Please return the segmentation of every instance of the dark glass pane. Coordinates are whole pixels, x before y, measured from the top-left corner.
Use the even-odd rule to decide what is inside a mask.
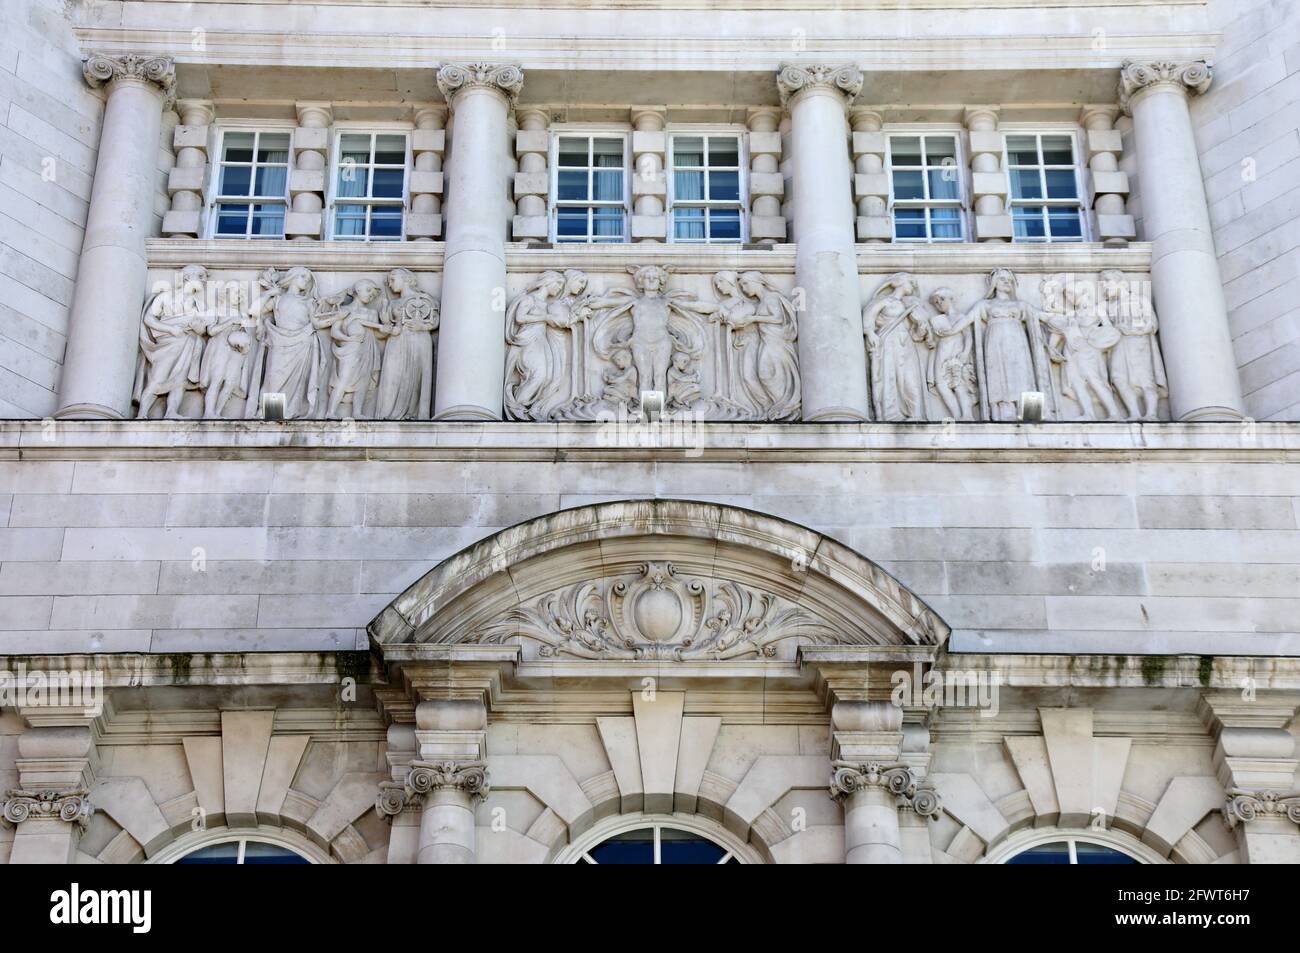
[[[308,860],[295,852],[279,846],[264,843],[248,842],[245,846],[244,861],[246,865],[261,864],[310,864]]]
[[[365,233],[365,207],[357,205],[342,205],[337,207],[336,217],[335,234],[340,237],[363,237]]]
[[[1033,136],[1007,136],[1007,160],[1010,165],[1038,165],[1037,139]]]
[[[925,141],[926,149],[926,160],[928,165],[940,165],[946,160],[955,163],[956,157],[956,149],[955,138],[948,136],[927,136]]]
[[[895,171],[893,174],[894,198],[898,200],[924,199],[924,187],[922,173],[918,171],[914,172]]]
[[[726,853],[724,849],[707,840],[695,838],[670,839],[668,830],[661,833],[660,862],[664,864],[717,864]]]
[[[284,207],[260,205],[255,208],[252,225],[251,234],[260,237],[282,237],[284,230]]]
[[[701,171],[674,171],[674,196],[677,201],[701,201],[705,198],[704,189],[704,179],[705,173]]]
[[[1044,165],[1074,165],[1073,143],[1070,135],[1049,135],[1042,138],[1043,159]]]
[[[724,167],[739,166],[739,147],[738,140],[734,138],[720,138],[714,137],[709,140],[708,147],[709,151],[708,160],[710,165],[716,167],[720,166]]]
[[[1078,197],[1076,176],[1073,170],[1048,170],[1045,174],[1047,185],[1047,197],[1055,199],[1069,199]]]
[[[622,168],[608,170],[597,170],[592,173],[594,193],[593,199],[601,201],[621,201],[624,195],[623,184],[623,173]]]
[[[378,135],[376,139],[374,163],[382,165],[391,165],[404,166],[406,159],[406,144],[405,137],[401,135]]]
[[[695,208],[676,208],[674,212],[674,239],[678,241],[700,241],[705,239],[705,214],[703,209]]]
[[[243,196],[250,194],[250,187],[252,180],[252,169],[248,167],[228,167],[223,167],[220,188],[220,195]]]
[[[654,864],[653,831],[648,829],[619,835],[607,841],[587,853],[599,864]]]
[[[739,171],[726,171],[722,172],[712,171],[709,175],[709,196],[712,201],[735,201],[739,199]]]
[[[934,209],[931,213],[931,224],[932,236],[936,239],[960,239],[962,235],[960,212],[956,209]]]
[[[1082,240],[1081,218],[1078,212],[1072,210],[1068,212],[1055,211],[1050,214],[1050,227],[1053,238],[1060,240]]]
[[[219,205],[216,233],[218,235],[237,235],[241,236],[245,234],[249,207],[245,205]]]
[[[704,151],[703,138],[696,136],[680,136],[673,139],[672,149],[674,166],[679,168],[686,167],[701,167],[704,163]]]
[[[1100,845],[1081,842],[1076,842],[1076,862],[1080,865],[1134,865],[1139,864],[1137,860],[1120,851]]]
[[[282,196],[286,195],[287,173],[287,166],[271,166],[257,168],[256,185],[256,195],[261,196]]]
[[[176,864],[215,864],[234,865],[238,863],[239,842],[228,842],[201,848],[179,859]]]
[[[372,238],[386,238],[397,239],[401,238],[402,213],[400,208],[376,208],[372,210],[370,234]]]
[[[1019,199],[1043,199],[1040,172],[1036,169],[1028,170],[1011,170],[1010,179],[1012,197]]]
[[[258,140],[257,162],[262,163],[273,163],[286,164],[288,159],[289,137],[288,133],[263,133]]]
[[[621,241],[624,229],[624,211],[620,208],[599,207],[593,210],[593,235],[600,239],[608,241]]]
[[[1015,237],[1028,240],[1041,239],[1046,238],[1045,224],[1041,206],[1013,210],[1014,229]]]
[[[229,162],[251,162],[253,156],[254,134],[245,132],[238,133],[230,132],[223,137],[223,160]]]
[[[710,214],[710,226],[711,238],[715,241],[727,242],[732,241],[740,241],[741,234],[740,223],[740,214],[738,210],[712,210]]]
[[[925,220],[925,213],[923,209],[895,209],[895,237],[904,240],[926,239]]]
[[[343,134],[340,140],[340,162],[350,161],[356,164],[367,164],[370,160],[370,139],[369,135],[349,134]]]
[[[373,197],[382,198],[398,198],[402,197],[404,170],[400,169],[375,169],[372,176]]]
[[[557,174],[558,184],[558,200],[576,200],[589,199],[588,190],[588,173],[584,171],[569,171],[561,169]]]
[[[623,164],[623,140],[618,138],[597,138],[592,141],[593,166],[599,168],[621,168]]]
[[[557,227],[557,237],[561,240],[587,237],[587,208],[578,209],[561,209],[558,214]]]
[[[894,166],[916,167],[922,165],[921,137],[897,137],[890,140],[891,160]]]
[[[558,165],[562,167],[586,167],[588,163],[588,152],[589,144],[587,139],[583,138],[562,137],[559,142],[558,153]]]
[[[930,198],[937,200],[956,200],[959,196],[958,173],[955,165],[949,164],[937,169],[932,169],[927,173],[929,181]]]
[[[1035,847],[1020,853],[1006,862],[1010,865],[1029,864],[1069,864],[1069,848],[1067,842],[1056,842]]]

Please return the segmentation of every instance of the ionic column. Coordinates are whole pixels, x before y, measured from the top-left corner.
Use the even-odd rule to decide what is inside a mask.
[[[202,233],[203,196],[208,168],[208,136],[215,113],[213,103],[208,100],[180,100],[176,106],[181,120],[173,132],[173,146],[176,151],[176,163],[169,173],[167,188],[171,198],[171,208],[163,217],[162,234],[169,238],[198,238]]]
[[[83,73],[90,87],[106,86],[108,94],[71,312],[57,417],[120,419],[129,416],[142,304],[145,296],[147,277],[145,242],[152,228],[156,187],[157,156],[163,110],[170,102],[175,79],[173,59],[135,54],[92,54],[84,60]]]
[[[289,175],[290,211],[286,214],[285,231],[286,238],[296,241],[320,240],[324,235],[324,204],[327,187],[326,172],[329,148],[329,131],[333,121],[331,104],[321,102],[298,102],[295,107],[299,123],[292,136],[294,166]]]
[[[965,113],[965,123],[968,129],[971,158],[973,207],[975,212],[975,238],[981,242],[1009,242],[1013,235],[1013,220],[1006,207],[1008,188],[1003,166],[1004,144],[998,125],[1000,110],[992,106],[969,107]]]
[[[631,110],[633,173],[632,183],[633,211],[630,232],[632,241],[640,243],[663,243],[667,236],[668,222],[666,212],[666,180],[665,167],[667,151],[666,122],[666,107],[637,107]]]
[[[751,205],[749,227],[750,242],[769,246],[786,240],[786,223],[781,209],[784,193],[784,178],[780,170],[780,159],[782,151],[781,136],[778,129],[781,118],[781,111],[772,107],[759,107],[748,110],[748,144],[751,164],[749,182]]]
[[[550,177],[548,166],[549,144],[549,113],[544,108],[517,109],[516,116],[519,127],[515,135],[515,151],[520,167],[514,176],[515,212],[512,229],[512,236],[515,241],[531,240],[545,242],[549,236],[548,204]]]
[[[802,379],[802,419],[806,421],[864,421],[868,419],[866,354],[862,343],[861,302],[854,236],[854,213],[846,109],[862,87],[862,74],[856,67],[802,66],[784,66],[776,76],[780,96],[792,119],[793,235],[796,244],[796,285],[804,291],[806,309],[799,315],[798,350]]]
[[[1172,415],[1178,421],[1241,419],[1244,415],[1239,376],[1234,356],[1226,306],[1188,103],[1189,96],[1204,94],[1212,82],[1212,71],[1205,62],[1182,63],[1125,64],[1121,72],[1121,107],[1133,118],[1146,238],[1153,244],[1152,279],[1155,303],[1161,318],[1160,344],[1164,353]]]
[[[415,109],[412,139],[413,168],[410,175],[411,206],[406,218],[406,236],[409,240],[430,241],[442,235],[441,199],[443,191],[442,161],[445,150],[445,124],[447,109],[441,105],[425,105]]]
[[[436,79],[455,116],[451,158],[447,172],[445,246],[434,419],[502,419],[505,354],[505,244],[514,206],[509,197],[511,169],[509,115],[523,82],[523,72],[518,67],[474,64],[443,66]]]
[[[1127,174],[1119,169],[1119,157],[1123,150],[1121,132],[1113,127],[1120,110],[1116,104],[1087,105],[1081,110],[1080,123],[1085,130],[1088,162],[1092,183],[1094,233],[1098,240],[1111,247],[1123,247],[1136,237],[1133,217],[1127,213],[1126,202],[1130,190]]]
[[[857,201],[856,233],[859,241],[866,243],[884,243],[892,241],[893,227],[888,207],[890,191],[889,175],[885,168],[887,149],[887,138],[883,131],[883,115],[874,109],[859,107],[851,110],[852,148],[855,163],[854,190]]]
[[[18,787],[0,794],[0,818],[5,824],[16,826],[9,862],[13,864],[63,864],[75,861],[77,844],[93,813],[89,794],[94,782],[94,730],[89,724],[34,726],[17,738]]]

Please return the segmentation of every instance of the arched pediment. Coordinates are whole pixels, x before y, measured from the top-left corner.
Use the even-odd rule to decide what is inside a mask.
[[[739,508],[682,500],[633,500],[599,504],[561,511],[507,528],[446,559],[395,599],[368,627],[373,642],[380,647],[396,644],[520,644],[526,657],[688,660],[793,657],[798,645],[881,646],[942,645],[950,631],[936,613],[879,566],[835,540],[796,524]]]

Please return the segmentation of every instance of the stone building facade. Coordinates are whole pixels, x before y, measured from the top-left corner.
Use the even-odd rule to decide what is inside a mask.
[[[316,3],[22,0],[0,66],[0,512],[0,861],[29,862],[365,862],[1273,863],[1299,861],[1300,375],[1300,16],[1286,0],[1113,0],[1103,3],[668,0]]]

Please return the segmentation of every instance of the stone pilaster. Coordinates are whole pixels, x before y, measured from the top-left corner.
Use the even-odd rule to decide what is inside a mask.
[[[105,87],[107,96],[85,230],[71,310],[57,417],[119,419],[129,416],[137,350],[141,306],[146,293],[147,271],[144,244],[153,226],[158,144],[162,126],[162,111],[172,101],[175,75],[172,58],[134,54],[94,54],[85,58],[82,72],[91,88]]]
[[[324,209],[329,148],[329,134],[333,116],[330,104],[322,102],[300,102],[295,105],[299,125],[292,134],[293,165],[289,177],[290,209],[286,216],[285,237],[291,240],[320,240],[324,234]]]
[[[510,198],[511,156],[510,115],[524,79],[522,69],[511,65],[473,64],[442,66],[436,79],[455,117],[447,179],[446,234],[434,419],[498,420],[502,418],[505,356],[505,245],[515,206]]]
[[[199,238],[203,233],[203,195],[210,167],[208,145],[211,124],[215,115],[213,103],[207,100],[187,99],[177,103],[180,122],[173,131],[173,147],[176,152],[176,163],[169,173],[167,189],[171,199],[171,209],[163,216],[162,235],[171,238]]]
[[[515,241],[546,241],[549,236],[549,224],[548,209],[550,174],[548,162],[550,145],[549,114],[544,108],[532,107],[515,111],[519,129],[515,134],[515,152],[520,167],[514,176],[515,215],[513,219],[512,236]]]
[[[1145,237],[1153,246],[1151,273],[1156,308],[1161,318],[1160,341],[1165,360],[1172,417],[1179,421],[1241,419],[1244,409],[1207,202],[1189,108],[1189,97],[1204,93],[1212,83],[1212,72],[1207,63],[1129,63],[1121,70],[1120,95],[1122,109],[1132,116],[1142,197]]]
[[[1008,185],[1003,163],[1005,150],[1002,136],[998,129],[1000,110],[992,106],[975,106],[965,110],[965,124],[969,132],[970,162],[972,173],[972,196],[975,215],[975,239],[981,242],[1009,242],[1013,236],[1013,222],[1007,206]]]
[[[661,243],[666,241],[669,226],[666,211],[666,177],[667,137],[664,131],[666,124],[666,107],[635,107],[630,114],[633,130],[631,139],[633,167],[632,190],[633,212],[631,222],[631,237],[634,242],[646,242]]]
[[[750,204],[749,238],[752,243],[770,245],[785,241],[787,232],[781,206],[784,193],[784,178],[780,170],[782,147],[781,136],[778,130],[781,118],[780,110],[769,107],[758,107],[749,110],[747,117],[750,164],[749,184]]]
[[[883,130],[883,117],[877,110],[861,107],[851,110],[852,138],[852,150],[855,164],[854,189],[857,205],[856,233],[859,241],[866,243],[892,242],[893,232],[892,222],[888,206],[890,191],[889,175],[886,169],[887,138]]]
[[[1114,126],[1120,111],[1117,105],[1087,105],[1081,110],[1080,123],[1085,130],[1087,155],[1091,181],[1093,233],[1098,240],[1111,247],[1126,246],[1136,235],[1133,217],[1127,213],[1126,202],[1130,190],[1127,174],[1119,169],[1119,161],[1122,150],[1122,134]]]
[[[75,860],[77,844],[93,813],[90,794],[96,773],[95,726],[93,719],[78,716],[67,720],[79,723],[61,724],[58,717],[49,717],[50,724],[37,724],[18,737],[18,786],[5,792],[0,799],[0,815],[5,823],[17,826],[9,863],[69,863]]]
[[[411,135],[413,166],[409,178],[410,208],[406,216],[405,231],[408,240],[430,241],[442,236],[443,157],[445,150],[445,123],[448,109],[440,103],[416,107],[413,118],[415,127]]]
[[[777,83],[782,103],[790,113],[794,188],[793,235],[796,242],[796,285],[804,291],[806,307],[799,321],[798,350],[802,376],[802,416],[805,421],[865,421],[868,417],[866,352],[862,344],[861,299],[856,258],[851,170],[847,147],[849,135],[845,112],[862,87],[862,74],[855,66],[787,65],[778,72]]]

